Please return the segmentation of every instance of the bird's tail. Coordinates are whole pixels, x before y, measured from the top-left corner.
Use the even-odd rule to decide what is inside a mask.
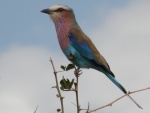
[[[133,98],[129,95],[128,96],[130,99],[131,100],[140,108],[143,109]]]
[[[119,88],[123,93],[127,94],[127,92],[123,86],[116,80],[114,76],[113,76],[109,73],[105,73],[106,76]],[[140,108],[143,109],[130,95],[127,95],[130,99],[131,100]]]

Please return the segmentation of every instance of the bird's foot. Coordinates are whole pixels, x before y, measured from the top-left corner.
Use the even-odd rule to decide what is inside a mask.
[[[69,60],[73,60],[74,58],[74,57],[71,52],[68,51],[67,53],[69,57]]]
[[[75,69],[74,73],[76,77],[78,77],[82,74],[82,70],[79,69],[81,68],[76,68],[78,69]]]

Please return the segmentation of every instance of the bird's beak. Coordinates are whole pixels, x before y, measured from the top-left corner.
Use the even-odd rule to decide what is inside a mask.
[[[52,14],[52,11],[49,9],[44,9],[40,11],[43,13],[50,14]]]

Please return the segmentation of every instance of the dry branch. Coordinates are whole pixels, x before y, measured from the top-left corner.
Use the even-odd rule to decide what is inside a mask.
[[[130,94],[136,93],[139,92],[150,89],[150,87],[149,87],[147,88],[146,88],[134,91],[130,92],[129,92],[126,94],[120,97],[109,103],[103,106],[96,108],[97,109],[87,111],[86,113],[90,113],[101,109],[109,106],[113,106],[111,105],[113,104],[119,100]]]
[[[63,102],[63,98],[60,91],[57,77],[57,73],[58,73],[55,69],[54,64],[51,58],[50,57],[50,61],[51,63],[53,68],[53,72],[55,76],[56,86],[56,87],[60,100],[62,113],[64,113],[64,107]]]

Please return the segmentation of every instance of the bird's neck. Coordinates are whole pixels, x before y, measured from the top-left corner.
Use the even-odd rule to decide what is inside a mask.
[[[54,22],[57,34],[58,39],[60,46],[63,51],[68,47],[69,43],[69,38],[68,40],[69,33],[71,29],[71,27],[73,23],[71,19],[66,19],[60,18],[62,19],[57,20],[57,22]]]
[[[58,37],[64,36],[65,35],[66,36],[70,30],[72,25],[72,20],[70,19],[65,18],[61,18],[59,19],[55,22],[54,22],[56,29],[56,30]]]

